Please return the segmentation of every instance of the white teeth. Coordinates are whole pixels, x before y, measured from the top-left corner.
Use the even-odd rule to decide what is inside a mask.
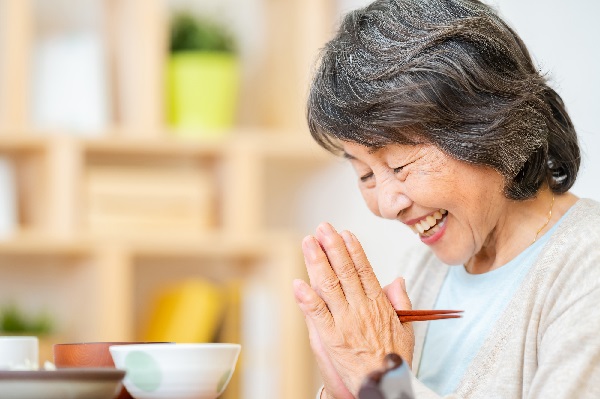
[[[441,226],[436,225],[429,230],[423,233],[424,236],[429,237],[433,235],[438,231],[439,231],[440,227]]]
[[[448,212],[444,208],[437,211],[418,222],[410,226],[414,232],[428,237],[434,234],[439,231],[440,227],[438,223]]]

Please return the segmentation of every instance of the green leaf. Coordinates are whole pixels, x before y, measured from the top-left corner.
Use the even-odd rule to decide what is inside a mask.
[[[14,304],[4,305],[0,317],[0,332],[7,333],[20,334],[25,333],[37,335],[42,335],[51,333],[53,329],[53,323],[51,315],[47,313],[42,313],[33,318],[26,317],[20,309]]]
[[[187,13],[179,13],[174,16],[171,21],[170,52],[193,51],[206,51],[235,52],[235,46],[233,37],[225,28],[212,21],[205,18],[200,18]]]

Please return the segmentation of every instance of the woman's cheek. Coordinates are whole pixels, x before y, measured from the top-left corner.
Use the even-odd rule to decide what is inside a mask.
[[[364,200],[369,210],[376,216],[381,217],[379,209],[378,201],[376,191],[375,189],[361,188],[361,193]]]

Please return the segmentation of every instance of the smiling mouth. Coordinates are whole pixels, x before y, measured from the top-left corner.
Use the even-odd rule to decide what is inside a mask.
[[[425,237],[428,237],[433,235],[442,227],[446,220],[448,211],[444,209],[441,209],[437,211],[418,222],[410,226],[415,233]]]

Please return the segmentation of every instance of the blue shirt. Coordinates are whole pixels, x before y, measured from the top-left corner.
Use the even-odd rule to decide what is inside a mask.
[[[440,395],[446,395],[455,391],[463,375],[503,311],[506,307],[555,229],[564,218],[565,214],[552,228],[515,258],[500,268],[481,274],[469,274],[463,266],[451,267],[445,279],[435,304],[434,309],[456,309],[465,311],[461,319],[438,320],[430,322],[426,335],[420,365],[417,374],[420,381]]]

